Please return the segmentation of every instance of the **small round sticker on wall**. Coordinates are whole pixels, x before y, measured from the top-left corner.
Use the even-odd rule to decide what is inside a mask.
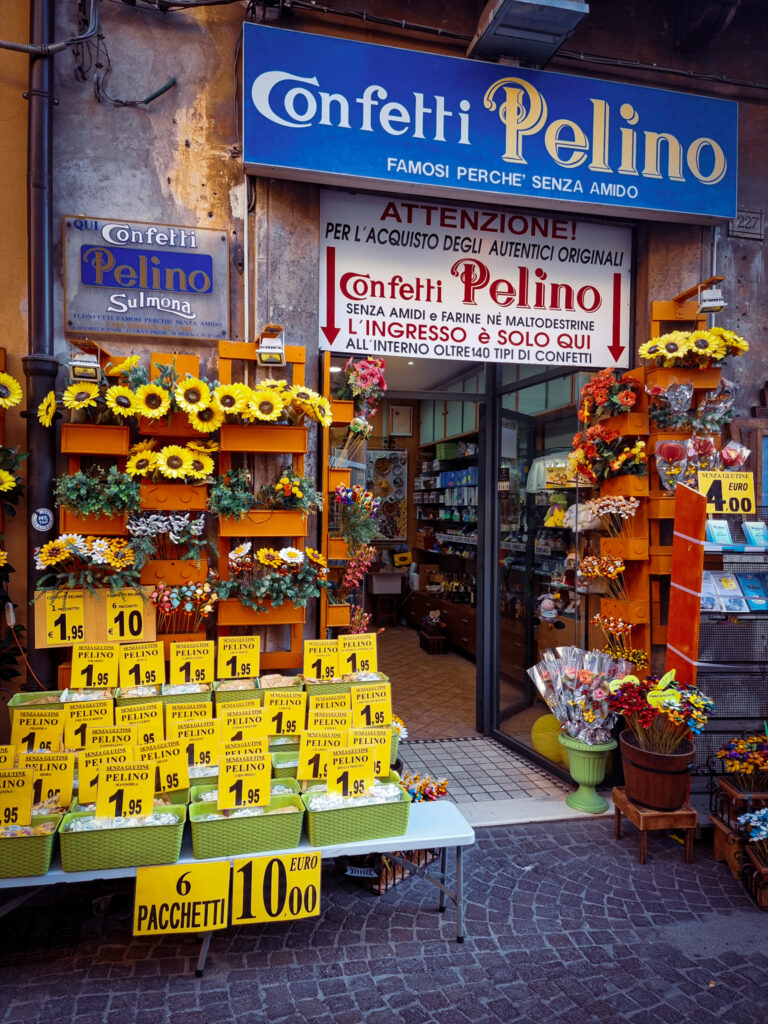
[[[41,532],[47,532],[54,526],[54,519],[53,512],[47,508],[37,508],[31,515],[31,524],[36,531]]]

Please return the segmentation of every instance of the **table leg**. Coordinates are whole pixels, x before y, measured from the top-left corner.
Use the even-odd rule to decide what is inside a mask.
[[[619,840],[622,838],[621,827],[621,812],[618,807],[615,806],[614,811],[615,839]]]
[[[208,953],[212,938],[212,931],[204,932],[200,953],[199,955],[195,972],[195,977],[201,977],[203,974]]]
[[[463,848],[457,845],[456,850],[457,859],[456,866],[456,895],[457,917],[457,943],[464,943],[464,920],[463,897]]]
[[[685,833],[685,864],[691,864],[693,857],[693,850],[694,828],[688,828]]]
[[[639,848],[640,858],[639,862],[642,866],[646,864],[647,850],[647,832],[641,831],[639,835]]]
[[[443,847],[440,852],[440,877],[443,887],[445,887],[447,872],[447,848]],[[445,889],[443,888],[440,891],[439,907],[438,908],[440,912],[444,912],[446,909],[446,898]]]

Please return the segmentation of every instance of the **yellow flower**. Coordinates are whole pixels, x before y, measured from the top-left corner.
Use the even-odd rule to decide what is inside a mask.
[[[205,406],[188,413],[189,422],[198,432],[209,433],[218,429],[224,421],[224,414],[212,406]]]
[[[315,417],[322,426],[327,427],[331,425],[333,419],[331,405],[328,399],[323,396],[318,396],[316,400],[313,402],[313,406]]]
[[[128,460],[126,467],[126,473],[133,477],[149,475],[154,469],[157,459],[157,453],[147,449],[135,452]]]
[[[282,560],[277,550],[269,548],[261,548],[256,553],[256,559],[262,564],[269,567],[275,568],[283,565]]]
[[[749,343],[743,338],[735,334],[735,332],[719,327],[711,327],[710,334],[714,335],[721,339],[727,349],[727,354],[740,355],[749,350]]]
[[[0,407],[5,409],[14,407],[20,403],[22,399],[22,390],[18,381],[10,375],[0,371]]]
[[[257,388],[253,393],[246,410],[250,417],[263,421],[274,421],[279,419],[283,413],[285,405],[280,394],[273,390]]]
[[[14,475],[0,468],[0,492],[6,492],[14,489],[17,485],[17,481]]]
[[[153,451],[157,445],[157,439],[153,438],[143,439],[130,447],[130,453],[133,454],[146,451]]]
[[[257,387],[281,392],[285,391],[288,387],[287,381],[283,379],[265,378],[265,379],[257,383]]]
[[[37,414],[40,424],[46,427],[51,427],[56,410],[56,397],[54,391],[50,391],[45,397],[38,407]]]
[[[661,345],[660,355],[663,356],[666,362],[671,363],[682,360],[689,350],[689,334],[681,331],[674,331],[659,338]]]
[[[189,452],[190,460],[190,466],[188,472],[188,476],[198,479],[204,479],[213,473],[214,469],[214,463],[212,458],[206,454],[198,452]]]
[[[67,545],[57,539],[48,542],[41,548],[38,554],[39,561],[46,566],[53,566],[69,557],[70,553]]]
[[[180,408],[188,412],[210,405],[211,398],[210,389],[206,383],[196,378],[190,376],[179,382],[176,387],[174,394],[175,399]]]
[[[163,447],[157,455],[155,468],[164,476],[169,479],[176,479],[186,476],[191,462],[191,455],[186,449],[176,445]]]
[[[321,568],[327,568],[327,563],[325,557],[318,551],[309,547],[305,548],[305,554],[310,563]]]
[[[8,563],[8,555],[6,550],[0,549],[0,567],[5,567]]]
[[[76,410],[97,406],[97,397],[99,393],[99,388],[97,384],[87,382],[71,384],[63,393],[62,400],[65,407],[69,409]]]
[[[129,546],[127,541],[121,540],[116,540],[111,543],[106,555],[107,562],[112,567],[119,570],[133,565],[135,558],[133,549]]]
[[[108,371],[110,376],[114,376],[126,374],[130,370],[136,367],[140,360],[140,355],[132,355],[127,357],[124,361],[112,368]]]
[[[143,416],[150,419],[158,419],[167,414],[170,408],[171,396],[165,388],[153,383],[149,383],[137,388],[136,399],[137,411]]]
[[[122,385],[113,385],[107,391],[105,397],[108,408],[117,416],[124,418],[134,415],[138,412],[135,394],[131,389]]]
[[[212,400],[214,407],[223,414],[234,415],[239,414],[247,405],[252,393],[250,388],[242,384],[232,384],[228,385],[220,385],[214,390]]]
[[[660,339],[654,338],[643,344],[638,350],[638,356],[642,359],[654,359],[661,354],[661,350]]]
[[[304,386],[295,385],[288,389],[287,394],[290,400],[302,407],[307,406],[311,407],[316,399],[320,397],[316,392],[309,388]]]
[[[722,339],[712,332],[706,331],[696,331],[689,336],[688,349],[691,353],[703,359],[719,360],[725,357],[726,353],[726,347]]]
[[[218,443],[212,440],[202,441],[192,440],[187,443],[187,449],[193,451],[212,453],[216,452],[220,449]]]

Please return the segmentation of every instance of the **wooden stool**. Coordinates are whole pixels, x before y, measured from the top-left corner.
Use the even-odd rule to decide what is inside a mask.
[[[647,835],[649,831],[676,829],[685,829],[685,864],[691,863],[693,854],[693,841],[698,822],[698,814],[688,802],[676,811],[656,811],[636,804],[629,800],[624,787],[616,787],[612,791],[615,813],[615,835],[617,840],[621,839],[621,821],[622,813],[639,831],[639,852],[641,865],[646,864],[647,846]]]

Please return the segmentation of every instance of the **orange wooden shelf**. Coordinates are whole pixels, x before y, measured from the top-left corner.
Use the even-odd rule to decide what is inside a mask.
[[[306,537],[308,532],[308,517],[300,510],[282,510],[254,509],[242,519],[222,518],[218,519],[219,535],[224,537]]]
[[[102,456],[106,455],[123,456],[129,454],[130,442],[130,432],[128,426],[64,423],[61,429],[61,451],[65,454]]]
[[[142,508],[150,510],[159,510],[204,511],[207,506],[207,487],[203,485],[196,485],[164,483],[158,484],[143,482],[141,486],[141,502]]]
[[[332,495],[338,486],[349,487],[351,482],[351,469],[345,469],[331,468],[328,472],[328,485],[329,491]]]
[[[600,537],[600,553],[602,557],[619,558],[627,560],[644,560],[648,558],[649,543],[647,538]]]
[[[306,427],[273,425],[249,425],[225,424],[220,428],[219,437],[220,451],[225,452],[243,452],[285,454],[306,454],[308,450],[308,431]]]
[[[334,604],[328,599],[328,595],[324,591],[322,599],[326,614],[326,624],[330,627],[343,627],[349,625],[351,616],[351,606],[347,603]]]
[[[675,512],[675,494],[660,496],[649,498],[647,514],[650,519],[655,519],[674,518]]]
[[[666,388],[673,384],[692,384],[695,389],[716,389],[722,375],[722,368],[718,367],[707,370],[698,370],[694,369],[654,367],[646,370],[646,382],[649,387],[658,386]]]
[[[629,624],[650,623],[650,600],[630,600],[626,601],[607,598],[601,598],[601,615],[618,618]]]
[[[126,524],[128,518],[124,515],[112,517],[106,516],[94,516],[80,517],[65,508],[59,508],[59,528],[61,533],[74,533],[84,535],[125,536],[128,532]]]
[[[647,434],[649,426],[649,418],[647,412],[632,411],[598,421],[599,425],[608,429],[617,431],[623,435],[629,435],[638,436]]]
[[[354,417],[354,402],[350,400],[335,400],[331,400],[332,421],[333,425],[342,425],[349,424]]]
[[[154,585],[161,582],[171,585],[184,585],[193,582],[202,582],[206,580],[208,573],[208,563],[206,558],[201,558],[199,564],[195,559],[181,560],[149,560],[141,570],[140,578],[141,584]]]
[[[647,475],[641,476],[626,474],[600,481],[600,492],[601,496],[647,497],[649,493],[649,479]]]
[[[208,435],[196,430],[190,422],[186,413],[176,412],[169,417],[166,415],[159,419],[150,419],[142,416],[139,421],[139,433],[145,436],[164,438],[186,438],[198,436],[205,439]]]
[[[285,603],[275,608],[270,607],[261,613],[246,607],[239,600],[229,598],[218,603],[218,622],[220,626],[251,625],[259,626],[299,624],[305,622],[306,616],[306,608],[298,608],[291,603]]]

